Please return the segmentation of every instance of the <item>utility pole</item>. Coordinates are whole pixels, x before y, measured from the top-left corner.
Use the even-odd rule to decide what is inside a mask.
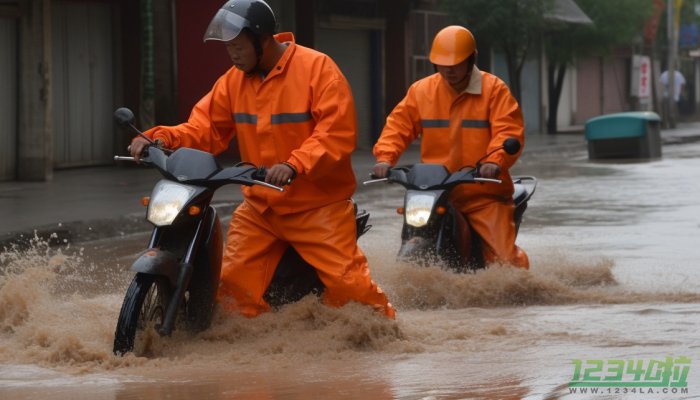
[[[664,107],[667,111],[665,125],[670,128],[675,128],[678,111],[675,99],[675,72],[678,67],[678,36],[680,17],[679,12],[682,4],[682,0],[667,0],[667,35],[669,42],[669,46],[667,68],[667,95],[664,99]]]

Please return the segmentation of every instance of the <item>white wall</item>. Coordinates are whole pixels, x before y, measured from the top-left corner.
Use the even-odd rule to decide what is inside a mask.
[[[54,125],[54,167],[64,167],[112,163],[114,136],[115,132],[112,114],[114,110],[115,84],[114,35],[113,17],[114,7],[109,3],[62,0],[52,4],[53,111]]]
[[[371,121],[372,115],[371,104],[371,63],[370,30],[362,29],[340,29],[318,28],[315,33],[316,49],[328,55],[335,61],[350,84],[355,102],[358,120],[358,148],[367,149],[371,148],[372,142]]]

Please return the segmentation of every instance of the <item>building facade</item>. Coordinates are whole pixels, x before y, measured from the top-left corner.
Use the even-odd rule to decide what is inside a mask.
[[[116,108],[126,106],[135,111],[138,126],[145,129],[155,124],[177,124],[185,119],[194,103],[207,92],[214,82],[230,65],[226,52],[216,43],[202,43],[203,34],[210,19],[222,4],[221,0],[8,0],[0,4],[0,180],[48,180],[55,169],[111,164],[113,155],[122,152],[130,138],[114,126],[111,115]],[[315,48],[332,56],[351,83],[358,110],[358,147],[368,149],[379,134],[386,113],[403,95],[409,83],[426,70],[425,53],[426,40],[444,24],[445,16],[435,11],[437,1],[365,0],[269,0],[279,20],[279,31],[294,31],[298,43]],[[412,46],[414,38],[420,38],[420,45]]]
[[[0,180],[48,180],[56,169],[112,164],[113,154],[123,154],[131,136],[114,125],[111,114],[118,107],[130,107],[137,116],[136,125],[144,129],[157,124],[174,125],[186,119],[192,107],[231,64],[220,43],[203,43],[204,29],[224,0],[0,0]],[[280,31],[293,31],[298,43],[327,53],[334,59],[351,84],[358,113],[358,148],[368,152],[381,131],[386,116],[401,99],[411,82],[435,72],[427,57],[433,35],[450,22],[437,0],[268,0],[278,18]],[[629,95],[630,61],[632,54],[621,53],[610,60],[581,60],[568,72],[559,108],[559,126],[563,131],[582,124],[590,117],[604,113],[630,110],[634,105]],[[540,51],[532,53],[523,70],[522,105],[528,134],[543,132],[547,106],[544,55]],[[479,47],[479,67],[508,80],[504,57],[492,49]],[[236,157],[235,145],[229,155]]]

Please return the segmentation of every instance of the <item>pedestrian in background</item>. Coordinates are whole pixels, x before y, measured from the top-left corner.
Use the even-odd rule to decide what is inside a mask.
[[[669,87],[671,83],[670,75],[668,70],[662,72],[659,79],[663,89],[663,111],[662,109],[664,124],[668,127],[674,128],[679,115],[679,105],[686,82],[685,78],[679,70],[674,70],[673,81],[672,101],[671,99]]]

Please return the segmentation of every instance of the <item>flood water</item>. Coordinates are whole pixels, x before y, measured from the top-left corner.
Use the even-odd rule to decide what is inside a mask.
[[[133,275],[126,270],[147,237],[139,234],[56,249],[37,242],[30,250],[2,252],[0,280],[0,399],[243,399],[537,399],[700,398],[700,143],[665,146],[663,159],[649,162],[590,162],[583,147],[562,147],[526,152],[514,169],[514,174],[535,175],[540,183],[525,215],[518,242],[531,258],[530,272],[496,267],[475,274],[459,275],[435,267],[423,268],[396,263],[401,219],[393,210],[400,205],[403,193],[399,186],[379,185],[359,192],[355,200],[371,213],[372,229],[360,239],[374,276],[397,309],[397,321],[389,321],[354,303],[340,309],[327,308],[311,298],[253,319],[216,314],[212,328],[193,337],[178,331],[170,339],[155,338],[151,357],[115,357],[111,352],[114,328],[125,289]],[[613,360],[648,363],[669,358],[675,362],[673,382],[685,364],[687,386],[637,389],[601,388],[597,394],[575,392],[568,386],[575,374],[575,360],[602,360],[603,374],[612,375]]]

